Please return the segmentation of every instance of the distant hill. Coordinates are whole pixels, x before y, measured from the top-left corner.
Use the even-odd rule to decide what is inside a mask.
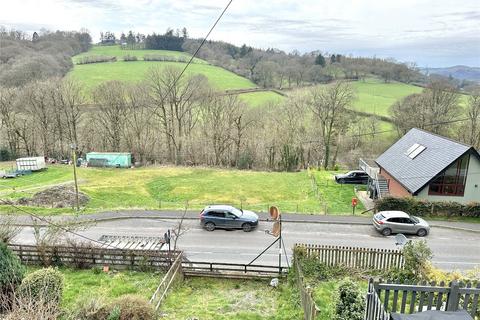
[[[480,82],[480,67],[472,67],[461,65],[449,67],[443,68],[422,68],[421,71],[425,74],[429,73],[430,74],[436,74],[448,77],[450,75],[455,78],[461,80],[468,80],[473,81]]]

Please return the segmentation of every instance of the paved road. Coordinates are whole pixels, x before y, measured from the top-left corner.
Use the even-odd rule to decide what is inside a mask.
[[[255,231],[248,233],[238,230],[233,231],[219,230],[208,232],[200,228],[197,220],[186,220],[184,223],[188,230],[179,241],[179,248],[185,251],[188,258],[193,261],[203,261],[248,263],[275,239],[264,232],[271,227],[271,223],[262,221]],[[285,222],[283,234],[286,247],[290,249],[296,242],[301,243],[370,247],[390,249],[395,249],[394,237],[384,237],[378,234],[370,225],[346,225],[342,224],[294,223]],[[480,233],[470,232],[440,228],[433,228],[430,235],[425,238],[434,253],[434,264],[446,270],[468,270],[480,265]],[[93,239],[98,239],[102,235],[128,235],[161,236],[168,228],[172,228],[179,220],[163,219],[145,219],[129,219],[99,222],[95,225],[78,232]],[[257,260],[258,263],[275,265],[278,261],[278,249],[272,248],[263,256]],[[13,241],[19,243],[34,243],[31,227],[25,227],[22,231]],[[410,237],[414,242],[419,238]]]

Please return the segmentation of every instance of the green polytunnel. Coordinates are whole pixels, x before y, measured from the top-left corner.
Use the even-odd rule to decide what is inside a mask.
[[[86,154],[86,159],[88,166],[95,167],[106,167],[123,168],[127,168],[131,167],[132,163],[132,158],[131,153],[126,153],[104,152],[91,152]]]

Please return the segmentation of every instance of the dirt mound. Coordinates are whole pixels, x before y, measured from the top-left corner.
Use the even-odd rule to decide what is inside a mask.
[[[37,193],[31,198],[21,198],[16,202],[20,205],[37,206],[41,207],[62,208],[71,208],[76,206],[76,201],[75,188],[72,186],[63,185],[61,186],[57,186],[46,189]],[[79,203],[81,207],[88,203],[89,197],[85,194],[79,191]]]

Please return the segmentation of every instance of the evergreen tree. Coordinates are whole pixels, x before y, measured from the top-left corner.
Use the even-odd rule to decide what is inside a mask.
[[[126,41],[129,47],[132,49],[134,48],[136,40],[135,41],[135,37],[132,31],[130,30],[128,33],[128,35]]]
[[[332,54],[330,58],[330,63],[332,64],[336,62],[336,58],[335,54]]]
[[[320,66],[325,67],[326,62],[325,59],[322,54],[320,54],[316,57],[315,62],[315,64]]]
[[[240,49],[240,54],[239,52],[240,57],[244,57],[249,51],[249,49],[244,43]]]

